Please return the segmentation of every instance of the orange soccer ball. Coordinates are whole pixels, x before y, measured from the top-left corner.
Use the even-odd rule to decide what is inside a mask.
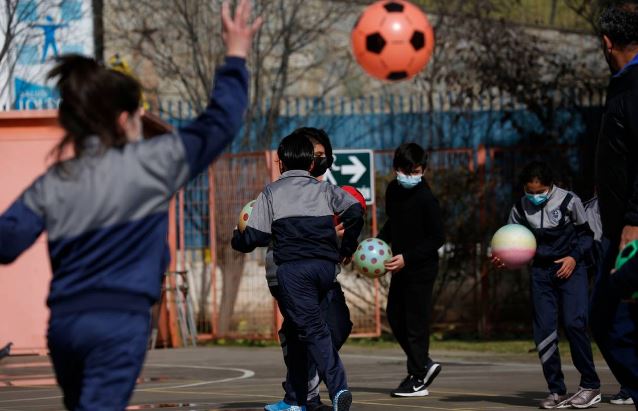
[[[433,52],[434,46],[434,33],[426,15],[416,6],[406,1],[400,0],[382,0],[368,6],[362,13],[354,27],[351,36],[353,51],[358,64],[371,76],[381,80],[396,81],[408,79],[414,76],[426,66]]]

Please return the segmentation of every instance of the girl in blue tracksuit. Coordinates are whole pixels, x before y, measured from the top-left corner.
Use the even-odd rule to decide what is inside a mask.
[[[64,393],[64,405],[71,410],[125,410],[144,359],[148,337],[150,308],[160,296],[163,273],[168,266],[169,254],[166,243],[169,199],[181,187],[204,170],[233,138],[240,128],[247,101],[248,79],[245,58],[261,20],[249,24],[250,2],[242,0],[231,18],[228,4],[224,4],[222,14],[227,54],[225,64],[218,69],[209,104],[194,122],[175,133],[141,141],[141,86],[131,78],[102,66],[92,59],[75,55],[61,57],[49,77],[56,78],[60,94],[59,121],[66,135],[56,148],[57,162],[32,183],[0,218],[0,263],[9,264],[31,245],[43,231],[47,231],[50,260],[53,274],[47,303],[51,311],[48,333],[48,344],[57,379]],[[63,161],[60,154],[73,150],[73,157]]]
[[[508,223],[525,225],[533,232],[537,242],[537,250],[531,268],[531,291],[534,313],[534,338],[550,393],[540,404],[540,408],[553,408],[572,405],[577,408],[587,408],[600,401],[600,382],[594,366],[590,340],[587,333],[588,305],[588,278],[584,258],[593,244],[593,234],[589,227],[581,200],[575,194],[555,186],[551,169],[544,162],[532,162],[523,169],[520,180],[526,194],[512,208]],[[571,350],[573,363],[581,375],[578,391],[572,396],[567,395],[558,348],[558,322],[562,322]]]

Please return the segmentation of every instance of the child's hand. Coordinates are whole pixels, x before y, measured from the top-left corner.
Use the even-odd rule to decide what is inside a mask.
[[[506,267],[505,263],[499,258],[495,256],[493,256],[491,260],[491,262],[496,268],[501,269],[505,269]]]
[[[576,266],[576,260],[572,257],[568,256],[558,260],[554,263],[562,264],[561,268],[556,273],[557,278],[565,279],[569,278],[572,274]]]
[[[338,238],[343,238],[343,236],[345,232],[344,224],[342,223],[341,223],[336,226],[335,227],[336,233]]]
[[[620,250],[622,250],[631,242],[635,240],[638,240],[638,227],[634,226],[624,226],[623,230],[621,235]]]
[[[222,37],[226,47],[226,55],[229,56],[245,58],[250,50],[253,36],[259,29],[263,21],[260,16],[251,24],[248,23],[251,15],[251,0],[240,0],[235,12],[234,19],[231,15],[228,0],[222,4]]]
[[[350,264],[352,261],[352,256],[348,256],[350,257],[342,257],[341,264],[343,266]]]
[[[405,267],[405,262],[403,257],[402,254],[401,254],[394,256],[391,260],[384,264],[387,271],[391,271],[395,273],[399,271]]]

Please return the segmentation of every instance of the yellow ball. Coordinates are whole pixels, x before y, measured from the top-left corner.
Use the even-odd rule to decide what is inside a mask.
[[[246,227],[253,209],[256,201],[252,200],[243,207],[240,213],[239,217],[238,228],[240,232],[244,231]]]

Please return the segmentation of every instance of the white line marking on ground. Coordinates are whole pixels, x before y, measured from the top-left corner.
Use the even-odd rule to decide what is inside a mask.
[[[196,383],[177,385],[178,386],[161,387],[164,389],[172,389],[193,387],[239,380],[251,378],[255,375],[254,371],[245,369],[224,367],[206,366],[178,365],[172,364],[145,364],[146,367],[176,368],[198,369],[231,371],[240,372],[241,376],[221,379],[204,381]],[[145,390],[136,390],[140,392]]]
[[[162,389],[174,389],[194,387],[206,385],[226,382],[240,380],[250,378],[255,375],[254,371],[245,369],[224,367],[206,366],[183,365],[179,364],[145,364],[146,367],[175,368],[200,369],[207,370],[218,370],[238,372],[242,374],[237,377],[231,377],[222,379],[202,381],[197,383],[185,384],[175,385],[177,386],[162,387]],[[55,399],[59,399],[63,396],[51,396],[47,397],[40,397],[5,400],[0,400],[0,403],[10,403],[42,400]],[[137,391],[147,391],[153,389],[142,389]]]

